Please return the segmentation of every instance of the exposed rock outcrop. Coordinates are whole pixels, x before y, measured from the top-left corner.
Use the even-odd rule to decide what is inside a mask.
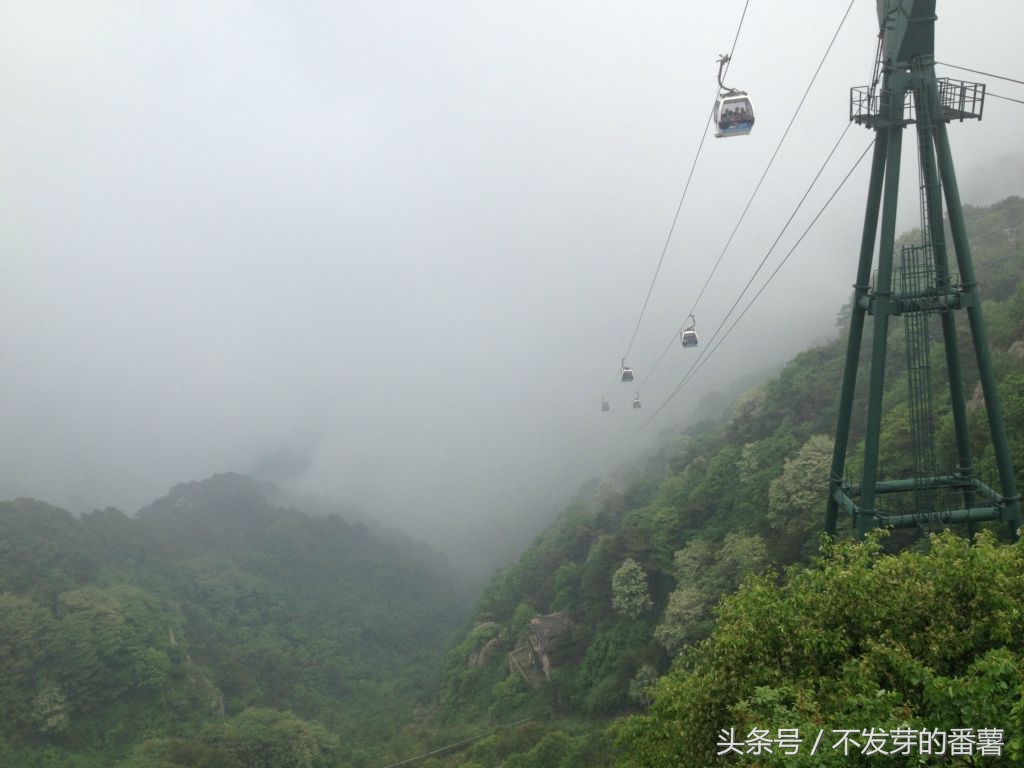
[[[527,633],[526,644],[517,648],[508,654],[510,672],[520,674],[528,682],[535,686],[545,681],[550,681],[550,673],[554,664],[552,654],[555,643],[573,624],[565,612],[533,617],[530,622]]]

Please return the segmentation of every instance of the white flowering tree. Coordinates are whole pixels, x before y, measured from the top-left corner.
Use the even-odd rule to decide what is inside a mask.
[[[640,565],[631,558],[627,558],[612,576],[612,606],[615,611],[629,618],[634,619],[653,608],[653,602],[649,593],[646,573]]]

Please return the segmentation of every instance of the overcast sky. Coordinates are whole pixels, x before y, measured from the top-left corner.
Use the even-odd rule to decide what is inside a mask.
[[[701,394],[784,359],[813,340],[828,336],[853,279],[867,175],[866,161],[748,316],[687,389],[638,437],[630,433],[666,398],[698,352],[674,346],[650,378],[646,374],[681,325],[794,111],[848,3],[751,0],[727,83],[751,92],[758,120],[750,137],[707,141],[629,361],[637,372],[644,409],[628,408],[637,387],[612,386],[609,415],[598,409],[637,322],[715,94],[716,57],[731,46],[744,2],[354,2],[61,2],[0,0],[0,496],[34,495],[78,512],[111,505],[133,512],[175,483],[229,470],[264,472],[304,492],[344,501],[456,551],[491,537],[529,533],[585,480],[628,458],[689,411]],[[789,137],[695,314],[705,340],[717,327],[847,124],[849,87],[871,79],[877,23],[873,1],[858,0]],[[938,60],[1020,78],[1024,67],[1018,36],[1024,17],[1020,0],[993,0],[984,4],[939,2]],[[952,125],[951,134],[966,197],[979,167],[1022,152],[1024,106],[990,98],[983,121]],[[869,142],[871,133],[854,125],[768,266],[773,268]],[[914,163],[909,156],[905,224],[915,221]],[[1024,87],[988,79],[991,91],[1024,99]]]

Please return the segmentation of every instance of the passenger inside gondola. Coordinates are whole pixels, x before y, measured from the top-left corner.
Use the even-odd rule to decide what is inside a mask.
[[[743,123],[751,122],[751,115],[750,111],[745,104],[741,104],[724,109],[720,121],[720,127],[724,129]]]

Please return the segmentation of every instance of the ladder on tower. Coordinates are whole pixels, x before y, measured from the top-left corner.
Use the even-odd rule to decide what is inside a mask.
[[[999,520],[1007,524],[1013,537],[1021,523],[1021,507],[999,397],[947,131],[948,122],[982,118],[985,85],[935,77],[935,0],[879,0],[879,45],[872,84],[850,89],[850,119],[874,132],[876,137],[839,405],[825,521],[826,532],[835,535],[839,513],[848,513],[859,536],[878,526],[898,528],[966,524],[970,532],[979,522]],[[911,456],[900,462],[911,477],[887,477],[882,471],[881,447],[887,342],[890,321],[902,318],[904,323]],[[991,443],[999,476],[999,492],[982,481],[975,470],[957,328],[957,315],[965,315],[983,394]],[[902,144],[905,129],[913,124],[918,141],[922,235],[921,244],[896,249],[897,206]],[[873,317],[860,483],[848,479],[847,462],[865,322]],[[932,352],[933,343],[941,346],[949,398],[942,409],[952,417],[953,439],[956,467],[940,473],[936,459],[937,427]],[[878,279],[871,279],[877,237]],[[952,252],[946,236],[945,201]],[[949,267],[954,254],[956,273]]]

